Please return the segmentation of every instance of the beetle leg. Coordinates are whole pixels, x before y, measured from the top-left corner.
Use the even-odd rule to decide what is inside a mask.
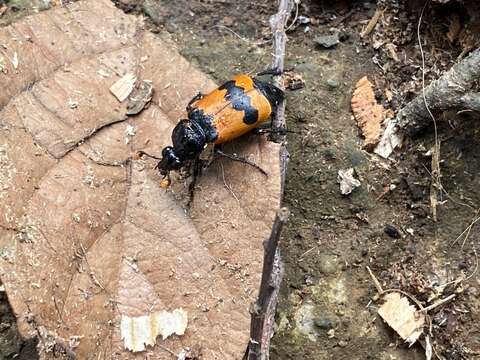
[[[203,98],[205,96],[200,92],[199,92],[190,100],[186,107],[187,112],[190,112],[192,109],[192,104],[197,101]]]
[[[194,199],[194,193],[197,180],[197,179],[200,175],[201,169],[201,161],[198,157],[194,159],[193,166],[192,180],[188,186],[189,194],[189,199],[187,204],[188,208],[192,203]]]
[[[230,154],[226,153],[219,149],[215,149],[215,153],[219,155],[227,158],[231,160],[243,163],[251,166],[255,168],[259,171],[264,175],[268,177],[268,173],[259,166],[256,164],[245,158],[239,156],[235,154]]]
[[[271,69],[267,69],[256,74],[256,76],[271,75],[275,76],[279,76],[287,72],[293,71],[293,68],[285,69],[282,71],[281,71],[277,68],[269,68]]]
[[[281,75],[284,73],[277,68],[269,68],[271,69],[267,69],[256,74],[256,76],[270,75],[277,76]]]

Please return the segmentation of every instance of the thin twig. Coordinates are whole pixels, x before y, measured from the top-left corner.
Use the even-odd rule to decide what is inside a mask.
[[[273,35],[273,43],[274,51],[272,64],[272,68],[277,70],[281,74],[284,70],[284,61],[287,37],[285,31],[285,27],[293,7],[293,2],[290,0],[280,0],[278,12],[270,18],[270,23]],[[282,101],[277,107],[272,124],[273,131],[272,132],[271,140],[275,142],[280,143],[284,141],[286,136],[281,130],[286,128],[285,109],[285,101]],[[284,88],[281,75],[279,75],[274,77],[274,82],[276,86],[283,89]]]
[[[454,198],[443,186],[441,183],[439,185],[441,190],[443,194],[445,194],[448,199],[449,199],[454,203],[461,206],[467,207],[472,210],[474,210],[476,209],[472,206],[459,200]],[[430,176],[432,176],[432,172],[424,165],[423,166],[426,172],[427,171]]]
[[[285,32],[289,31],[295,24],[298,18],[299,10],[299,1],[295,1],[295,14],[294,18],[292,22],[285,30]]]
[[[479,260],[477,252],[474,244],[472,244],[473,248],[473,250],[475,257],[475,263],[476,261],[475,267],[471,274],[470,275],[466,277],[465,281],[467,281],[471,279],[476,273],[478,271],[479,265]]]
[[[451,300],[456,297],[456,294],[451,294],[445,298],[438,301],[422,309],[422,312],[426,313],[427,312]]]
[[[379,295],[383,295],[384,291],[380,283],[376,277],[373,273],[369,266],[366,267],[370,275]]]
[[[435,142],[432,157],[432,182],[430,190],[430,198],[433,220],[437,222],[437,210],[436,208],[438,203],[437,198],[438,192],[442,187],[440,180],[441,175],[440,168],[440,145],[438,137],[438,132],[436,119],[432,113],[428,104],[426,95],[425,76],[426,73],[425,56],[422,43],[421,34],[421,26],[424,13],[426,8],[430,1],[431,0],[426,0],[420,15],[417,27],[417,38],[421,55],[422,63],[422,96],[425,107],[434,124],[434,140]]]
[[[251,41],[243,37],[237,33],[226,26],[222,25],[214,25],[213,28],[216,28],[226,30],[241,40],[249,44],[251,43]]]
[[[479,216],[475,218],[460,235],[452,242],[451,246],[455,245],[462,236],[466,233],[467,233],[464,240],[463,244],[465,243],[468,238],[468,237],[473,226],[480,220],[480,216]],[[478,212],[477,213],[478,215]],[[463,248],[463,245],[462,246]]]

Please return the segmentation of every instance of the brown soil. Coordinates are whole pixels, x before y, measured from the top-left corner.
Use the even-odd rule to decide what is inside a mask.
[[[432,222],[429,198],[431,158],[425,155],[434,143],[433,130],[427,129],[424,135],[411,141],[393,161],[383,161],[362,150],[359,132],[351,116],[350,100],[356,81],[366,74],[379,88],[402,89],[389,104],[380,90],[378,98],[387,106],[397,109],[420,90],[419,54],[414,33],[418,19],[418,8],[408,9],[394,1],[388,2],[387,10],[400,19],[376,30],[387,38],[398,35],[397,52],[408,54],[414,62],[410,67],[401,67],[387,59],[385,52],[373,50],[370,38],[362,42],[358,34],[375,10],[375,3],[338,1],[333,3],[309,0],[301,2],[298,14],[316,19],[315,23],[298,27],[289,33],[286,63],[305,79],[306,88],[287,93],[287,120],[289,129],[295,131],[287,136],[290,156],[285,193],[285,202],[292,214],[282,241],[282,251],[286,269],[277,314],[277,326],[272,345],[272,359],[424,359],[424,350],[419,344],[409,348],[376,315],[380,302],[365,266],[369,265],[385,288],[397,288],[409,293],[424,303],[441,285],[463,276],[474,275],[459,285],[443,288],[440,299],[456,291],[458,295],[453,301],[432,311],[434,347],[447,359],[480,359],[480,282],[476,268],[478,260],[473,246],[478,246],[479,228],[473,226],[463,248],[461,239],[453,246],[454,241],[474,219],[480,202],[480,154],[480,130],[476,116],[448,114],[439,119],[439,136],[441,140],[441,163],[444,204],[439,206],[438,223]],[[148,13],[152,18],[151,27],[153,31],[168,31],[181,49],[182,54],[221,83],[237,72],[255,73],[269,67],[271,52],[269,40],[268,17],[276,11],[276,3],[271,1],[242,2],[223,0],[186,1],[180,0],[174,2],[146,0],[141,7],[134,1],[117,1],[127,11]],[[433,35],[443,32],[426,21],[427,79],[435,78],[461,51],[459,46],[440,44]],[[8,359],[21,351],[22,342],[18,338],[6,303],[2,301],[0,311],[0,358]],[[337,179],[338,169],[354,168],[362,184],[349,196],[341,196]],[[330,49],[323,49],[314,42],[315,37],[327,33],[332,26],[348,34],[341,43]],[[429,10],[427,19],[443,19],[444,14]],[[377,62],[392,65],[383,72]],[[463,21],[469,17],[466,13],[461,13]]]

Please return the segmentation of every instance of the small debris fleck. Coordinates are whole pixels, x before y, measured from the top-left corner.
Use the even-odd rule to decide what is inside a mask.
[[[153,91],[153,87],[151,81],[143,80],[132,92],[129,98],[127,106],[127,115],[135,115],[141,112],[144,108],[148,107],[149,104],[152,98]]]
[[[315,37],[314,42],[324,48],[331,48],[340,43],[340,36],[338,31],[332,34],[328,35],[323,35]]]
[[[69,108],[72,109],[76,109],[78,107],[79,103],[78,101],[71,99],[70,98],[68,102],[69,104]]]
[[[4,57],[0,55],[0,72],[6,73],[7,71]]]
[[[130,124],[129,123],[126,127],[125,132],[125,140],[126,144],[128,144],[130,140],[131,137],[135,136],[136,132],[136,131],[135,127]]]
[[[342,170],[343,169],[338,170],[338,174],[337,181],[339,182],[340,186],[340,191],[342,195],[346,195],[350,194],[353,190],[361,185],[360,181],[354,177],[355,170],[352,168],[348,168],[350,169]]]
[[[12,60],[12,64],[15,70],[16,69],[17,69],[19,65],[18,55],[17,52],[15,52]]]
[[[314,320],[313,321],[315,326],[321,329],[328,330],[329,330],[335,327],[333,321],[327,318],[314,318]]]
[[[333,78],[331,78],[327,80],[327,84],[332,88],[337,88],[340,84],[338,80]]]
[[[287,72],[285,75],[284,80],[284,85],[286,89],[293,90],[297,90],[305,87],[305,82],[300,74],[296,74],[291,72]]]
[[[386,224],[384,228],[384,232],[389,236],[392,238],[397,239],[401,237],[401,235],[398,229],[394,226],[390,224]]]

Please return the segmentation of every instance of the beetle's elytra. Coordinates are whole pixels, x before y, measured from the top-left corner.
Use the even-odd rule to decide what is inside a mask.
[[[245,74],[240,74],[206,95],[199,94],[192,99],[187,107],[188,119],[181,119],[172,131],[172,146],[165,147],[162,151],[162,158],[157,166],[163,175],[167,175],[172,170],[179,170],[186,161],[196,159],[208,143],[221,144],[239,137],[268,120],[276,106],[283,100],[284,94],[282,90],[271,84]]]

